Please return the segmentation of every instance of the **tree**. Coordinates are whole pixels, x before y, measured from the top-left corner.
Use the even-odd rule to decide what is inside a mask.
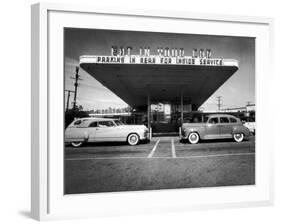
[[[83,111],[83,109],[82,105],[79,105],[72,109],[66,111],[65,114],[65,128],[76,118],[89,117],[89,112],[87,111]]]

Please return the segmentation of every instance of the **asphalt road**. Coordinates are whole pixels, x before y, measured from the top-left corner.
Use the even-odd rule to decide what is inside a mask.
[[[65,194],[82,193],[107,192],[126,191],[166,189],[198,187],[208,187],[223,186],[246,185],[255,184],[255,139],[253,135],[248,141],[237,143],[230,140],[218,141],[205,141],[195,145],[181,143],[177,137],[156,137],[152,139],[150,143],[131,146],[121,143],[109,143],[89,144],[79,148],[74,148],[69,146],[65,147]]]

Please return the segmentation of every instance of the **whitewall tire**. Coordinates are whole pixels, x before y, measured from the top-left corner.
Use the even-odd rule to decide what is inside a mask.
[[[242,133],[235,133],[233,136],[234,140],[237,142],[242,142],[244,138],[244,134]]]
[[[199,142],[200,138],[198,134],[199,133],[193,132],[189,134],[188,139],[191,144],[197,144]]]
[[[137,145],[139,142],[139,136],[136,134],[130,134],[127,139],[128,144],[132,146]]]
[[[77,148],[81,146],[83,143],[82,141],[79,141],[75,142],[71,142],[71,144],[72,146]]]

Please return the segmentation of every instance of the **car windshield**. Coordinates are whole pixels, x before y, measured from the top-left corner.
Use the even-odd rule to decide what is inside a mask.
[[[115,123],[117,126],[124,125],[120,120],[115,120]]]
[[[192,114],[194,113],[190,113],[189,115],[184,118],[184,121],[187,123],[200,123],[204,122],[205,123],[208,119],[208,115],[206,115],[201,113],[195,114],[197,113]]]
[[[209,117],[210,116],[204,116],[204,123],[206,123],[208,121]]]

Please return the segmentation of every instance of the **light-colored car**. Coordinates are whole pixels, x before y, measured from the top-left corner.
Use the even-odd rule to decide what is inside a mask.
[[[255,135],[256,126],[254,121],[245,121],[247,122],[243,122],[244,126],[249,129],[250,132]]]
[[[65,133],[65,142],[70,143],[75,147],[80,147],[83,143],[92,142],[128,142],[129,145],[137,145],[140,140],[149,140],[149,132],[147,127],[143,125],[124,125],[121,121],[113,119],[105,118],[81,118],[75,120],[66,128]]]
[[[204,140],[215,139],[228,139],[233,138],[237,142],[242,142],[244,138],[249,137],[250,131],[242,123],[240,119],[234,116],[226,114],[212,114],[204,117],[204,121],[200,122],[183,123],[181,130],[181,139],[186,139],[192,144],[198,143],[200,139]]]

